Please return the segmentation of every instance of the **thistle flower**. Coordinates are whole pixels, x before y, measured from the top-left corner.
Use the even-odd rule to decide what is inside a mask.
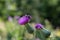
[[[43,25],[41,24],[36,24],[35,27],[37,29],[42,29],[43,27]]]
[[[37,30],[38,33],[37,33],[38,37],[40,34],[41,32],[42,34],[41,35],[45,37],[44,39],[49,37],[51,33],[50,34],[50,30],[49,32],[48,30],[44,28],[42,24],[36,24],[35,28],[37,29],[41,29],[42,30]],[[39,37],[41,38],[42,38],[44,37]],[[39,33],[39,35],[38,34]]]
[[[26,15],[22,17],[18,20],[18,22],[21,26],[22,25],[26,24],[30,21],[31,17],[30,15]]]

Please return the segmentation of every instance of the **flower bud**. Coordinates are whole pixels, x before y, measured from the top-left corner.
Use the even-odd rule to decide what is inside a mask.
[[[36,33],[37,37],[42,39],[43,40],[44,40],[49,37],[51,33],[49,32],[51,31],[46,30],[43,26],[42,24],[36,24],[35,28],[38,29],[37,31],[36,29]],[[41,30],[39,30],[39,29],[40,29]]]

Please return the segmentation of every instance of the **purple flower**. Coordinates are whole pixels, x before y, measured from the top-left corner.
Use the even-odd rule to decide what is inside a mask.
[[[21,26],[22,25],[26,24],[30,21],[31,17],[30,15],[26,15],[22,17],[18,20],[18,22]]]
[[[43,27],[43,25],[41,24],[36,24],[35,27],[37,29],[42,29]]]
[[[9,16],[8,19],[8,21],[12,22],[11,21],[13,20],[11,16]]]

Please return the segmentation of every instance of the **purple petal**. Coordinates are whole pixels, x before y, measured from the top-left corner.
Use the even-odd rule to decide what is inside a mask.
[[[18,20],[18,23],[22,25],[27,24],[30,20],[32,18],[28,18],[31,16],[26,15],[22,17]]]
[[[41,24],[36,24],[35,28],[38,29],[42,29],[43,27],[43,25]]]

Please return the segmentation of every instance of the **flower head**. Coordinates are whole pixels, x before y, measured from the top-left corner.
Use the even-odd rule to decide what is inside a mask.
[[[43,27],[43,25],[41,24],[36,24],[35,27],[37,29],[42,29]]]
[[[22,17],[18,20],[18,22],[21,26],[22,25],[26,24],[30,21],[31,17],[30,15],[26,15]]]

